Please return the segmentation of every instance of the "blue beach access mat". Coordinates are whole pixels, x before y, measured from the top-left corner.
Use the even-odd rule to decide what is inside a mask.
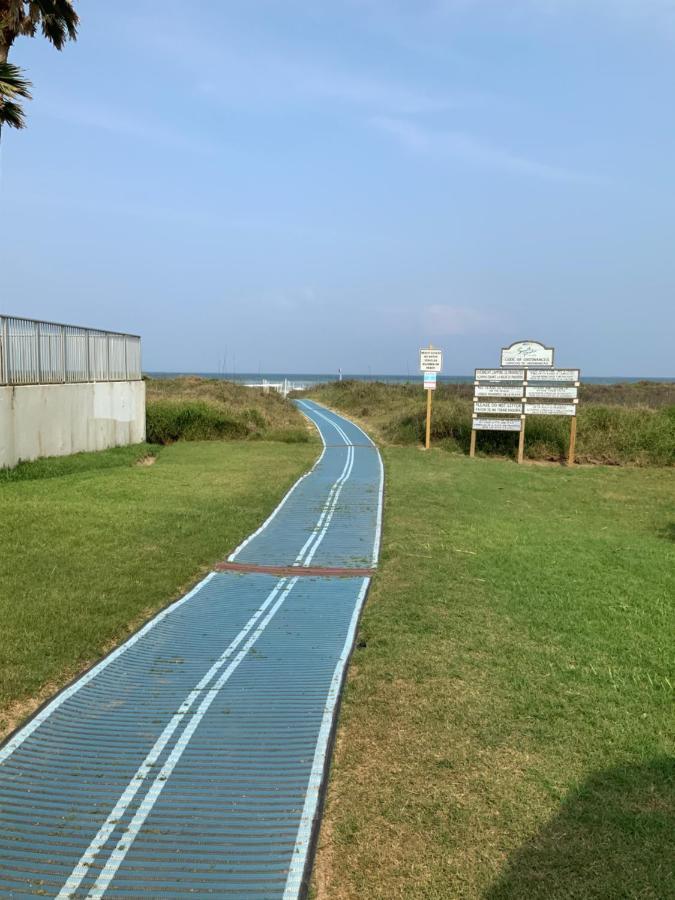
[[[370,439],[355,425],[310,401],[300,401],[301,410],[317,425],[325,446],[315,467],[298,481],[265,524],[230,556],[231,570],[214,572],[48,704],[0,748],[0,897],[82,898],[296,898],[304,894],[337,704],[359,617],[379,549],[383,482],[381,457]]]

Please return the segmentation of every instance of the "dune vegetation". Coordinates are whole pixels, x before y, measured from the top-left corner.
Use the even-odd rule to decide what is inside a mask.
[[[615,465],[668,466],[675,464],[675,384],[642,382],[635,384],[607,385],[582,385],[578,417],[577,462]],[[314,399],[361,421],[383,445],[409,445],[423,443],[426,413],[425,398],[421,384],[387,384],[379,382],[342,381],[323,384],[306,393]],[[440,384],[435,392],[431,434],[434,445],[450,452],[468,453],[470,441],[473,387],[469,384]],[[525,442],[525,455],[530,460],[561,461],[566,457],[569,437],[569,420],[561,417],[541,417],[528,417]],[[512,433],[481,432],[478,439],[478,454],[515,456],[517,439]]]
[[[317,439],[314,432],[294,406],[274,390],[266,391],[219,379],[194,376],[181,376],[173,378],[147,378],[147,440],[152,443],[167,444],[180,440],[269,440],[290,443],[302,443]]]

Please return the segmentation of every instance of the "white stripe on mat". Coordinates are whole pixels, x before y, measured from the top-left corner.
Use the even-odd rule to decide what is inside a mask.
[[[257,641],[298,580],[294,577],[283,590],[286,579],[281,579],[263,603],[217,661],[187,696],[179,710],[172,718],[131,780],[115,806],[82,856],[57,896],[57,900],[66,900],[77,890],[143,783],[155,766],[162,751],[197,699],[204,697],[192,716],[139,806],[136,813],[112,852],[88,895],[89,898],[101,898],[126,855],[199,724],[220,691]],[[281,590],[281,595],[212,687],[204,690],[248,635]]]
[[[303,807],[301,818],[286,883],[283,900],[297,900],[307,862],[312,833],[318,810],[320,793],[325,773],[329,741],[345,669],[353,645],[360,614],[370,579],[366,577],[359,592],[341,655],[336,664],[324,710]]]
[[[66,701],[92,680],[102,671],[143,637],[162,620],[189,600],[213,578],[216,573],[212,572],[201,581],[187,594],[158,614],[130,638],[83,675],[74,683],[59,694],[24,726],[0,751],[0,764],[9,757],[48,717]]]

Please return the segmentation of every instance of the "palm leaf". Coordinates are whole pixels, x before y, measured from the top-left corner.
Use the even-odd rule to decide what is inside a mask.
[[[77,27],[79,23],[79,17],[70,0],[5,0],[4,4],[0,1],[0,29],[3,33],[9,47],[17,35],[34,36],[39,26],[44,35],[59,51],[69,39],[75,40],[77,36]]]
[[[79,17],[69,0],[32,0],[30,6],[38,13],[37,17],[40,22],[43,34],[60,51],[68,40],[75,40],[77,36],[77,26],[79,22]]]
[[[21,106],[17,103],[10,101],[0,100],[0,128],[5,125],[17,129],[22,129],[26,126],[25,115]]]
[[[25,117],[22,107],[15,100],[19,97],[31,99],[30,87],[31,83],[23,77],[22,70],[18,67],[10,63],[0,62],[0,126],[5,125],[18,129],[25,127]]]

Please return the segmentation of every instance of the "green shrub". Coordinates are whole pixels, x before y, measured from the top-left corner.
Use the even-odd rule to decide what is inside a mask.
[[[180,440],[194,441],[201,440],[258,440],[262,439],[290,443],[307,443],[310,439],[309,431],[301,427],[282,427],[270,428],[264,416],[256,408],[248,408],[234,413],[210,403],[199,401],[156,400],[148,402],[146,411],[147,441],[156,444],[168,444]]]
[[[180,440],[242,439],[250,436],[256,428],[244,419],[231,416],[204,402],[194,401],[175,402],[171,401],[155,401],[147,404],[146,416],[147,432],[147,440],[152,443],[167,444]]]

